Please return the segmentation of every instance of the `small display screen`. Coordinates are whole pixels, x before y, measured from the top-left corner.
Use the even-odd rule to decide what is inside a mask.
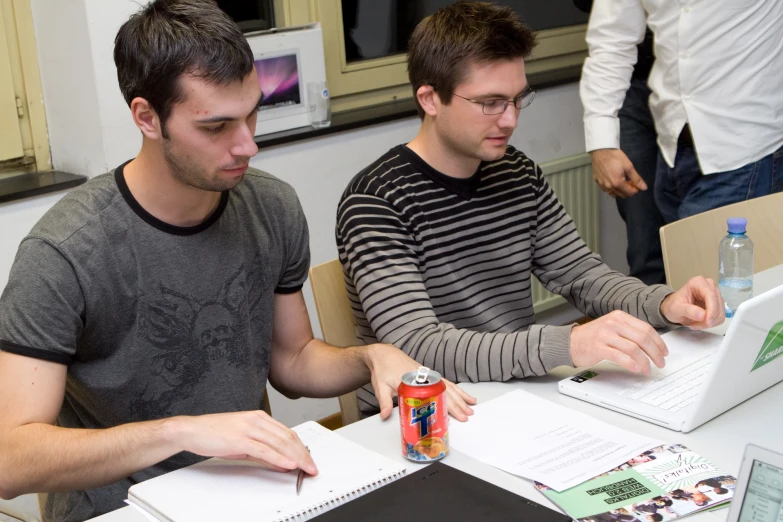
[[[755,460],[753,464],[739,518],[739,522],[783,522],[783,469]]]
[[[299,73],[296,53],[281,56],[257,59],[255,65],[260,86],[264,96],[260,110],[267,110],[281,107],[297,105],[301,103]]]

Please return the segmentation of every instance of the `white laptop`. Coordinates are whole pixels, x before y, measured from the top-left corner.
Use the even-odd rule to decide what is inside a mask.
[[[727,522],[783,522],[783,455],[754,445],[749,444],[745,451],[732,502]]]
[[[669,350],[665,368],[657,369],[653,363],[650,375],[635,374],[613,363],[605,361],[590,369],[558,382],[561,393],[678,431],[688,432],[771,386],[783,380],[783,284],[741,304],[725,336],[682,329],[671,331],[662,336]]]

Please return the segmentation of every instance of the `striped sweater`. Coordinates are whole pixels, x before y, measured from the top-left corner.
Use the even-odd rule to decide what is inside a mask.
[[[456,382],[499,381],[541,375],[560,365],[570,365],[570,334],[572,326],[536,326],[531,293],[531,273],[551,292],[561,295],[587,316],[595,317],[620,309],[659,328],[668,324],[660,312],[661,300],[672,291],[663,285],[651,286],[612,270],[582,242],[572,221],[552,191],[537,165],[511,146],[500,160],[483,163],[470,179],[454,179],[435,170],[404,145],[395,147],[353,179],[343,194],[337,213],[336,240],[360,339],[366,343],[383,342],[397,346],[414,359]],[[377,411],[377,402],[369,385],[357,392],[362,412]]]

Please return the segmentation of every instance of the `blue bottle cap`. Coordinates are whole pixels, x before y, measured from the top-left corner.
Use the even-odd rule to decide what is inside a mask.
[[[727,222],[728,228],[728,232],[734,234],[742,234],[746,232],[747,220],[746,218],[738,217],[731,217],[733,218],[728,218]]]

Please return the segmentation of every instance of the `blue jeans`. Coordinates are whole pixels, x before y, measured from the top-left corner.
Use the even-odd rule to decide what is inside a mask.
[[[674,167],[670,169],[659,152],[656,180],[655,195],[658,206],[667,223],[730,204],[783,191],[783,147],[756,162],[748,164],[735,170],[707,175],[703,175],[699,166],[694,148],[690,145],[679,145],[676,155]]]
[[[647,191],[642,191],[627,199],[616,198],[617,209],[626,224],[628,241],[627,258],[630,269],[630,275],[638,278],[648,285],[665,283],[665,277],[659,232],[660,227],[666,224],[656,205],[654,192],[658,151],[655,126],[649,110],[648,100],[650,93],[646,81],[634,78],[626,95],[624,103],[619,113],[620,125],[620,148],[628,157],[648,187]]]

